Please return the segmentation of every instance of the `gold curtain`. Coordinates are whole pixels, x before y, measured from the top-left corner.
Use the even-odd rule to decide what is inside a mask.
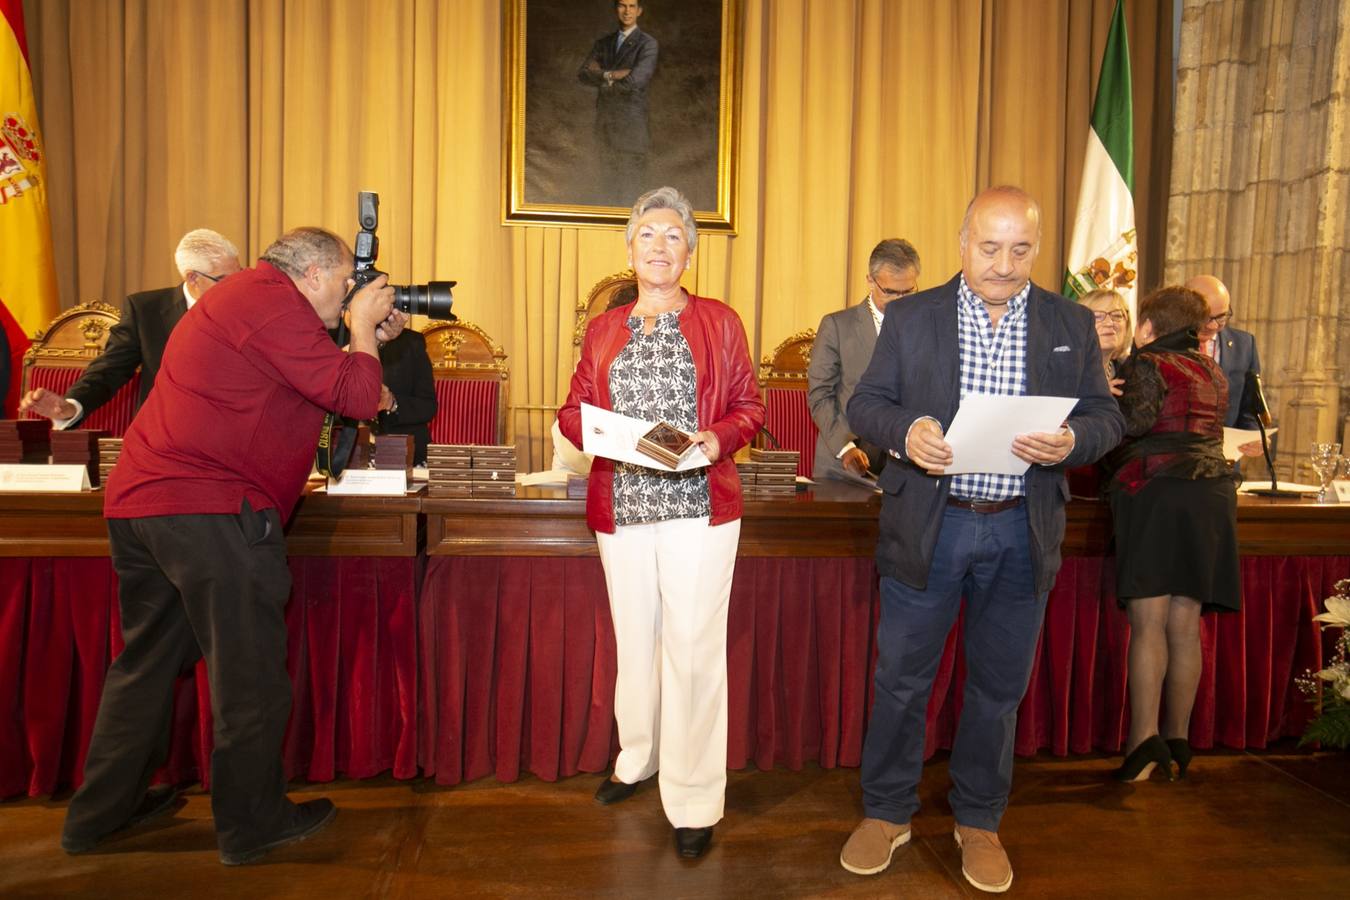
[[[574,305],[595,282],[626,263],[621,231],[501,224],[502,5],[484,0],[216,0],[204,4],[163,0],[25,0],[40,111],[51,164],[53,219],[63,304],[120,297],[174,280],[171,252],[180,234],[193,227],[216,227],[253,259],[282,229],[306,223],[354,234],[354,192],[367,188],[381,192],[381,264],[399,283],[456,278],[456,313],[484,328],[509,353],[514,440],[532,468],[547,463],[550,412],[565,394],[573,362],[572,327]],[[958,268],[957,232],[965,204],[977,188],[1002,181],[1023,184],[1043,201],[1046,228],[1035,279],[1053,289],[1061,280],[1098,64],[1114,0],[741,0],[739,54],[742,84],[738,235],[704,235],[685,285],[697,293],[726,299],[741,313],[757,355],[862,297],[867,255],[881,237],[907,236],[922,253],[924,287],[942,282]],[[1146,284],[1160,272],[1170,133],[1171,0],[1136,0],[1128,4],[1136,116],[1136,200]]]

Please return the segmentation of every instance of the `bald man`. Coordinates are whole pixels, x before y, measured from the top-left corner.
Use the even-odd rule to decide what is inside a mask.
[[[1251,333],[1229,326],[1234,315],[1229,290],[1223,282],[1215,276],[1207,274],[1194,277],[1185,282],[1185,286],[1200,293],[1209,305],[1210,317],[1199,332],[1201,350],[1216,360],[1228,381],[1229,399],[1224,425],[1248,430],[1258,428],[1257,416],[1247,407],[1250,399],[1243,396],[1248,372],[1259,374],[1260,364],[1254,337]],[[1243,446],[1244,455],[1260,455],[1260,442],[1254,442],[1254,452]]]
[[[876,555],[881,599],[873,704],[861,762],[864,817],[843,848],[839,862],[850,872],[868,876],[886,869],[896,848],[909,841],[923,765],[926,707],[946,639],[965,601],[965,692],[949,767],[953,787],[949,795],[965,878],[980,891],[1002,892],[1014,876],[998,832],[1011,787],[1017,710],[1027,687],[1048,595],[1061,561],[1060,546],[1065,531],[1066,469],[1095,462],[1123,438],[1124,422],[1107,384],[1091,310],[1032,284],[1030,277],[1042,236],[1040,206],[1018,187],[989,188],[971,202],[960,232],[961,271],[946,284],[887,306],[870,363],[847,404],[848,424],[859,437],[889,451],[892,457],[877,479],[883,493]],[[1066,423],[1054,432],[1018,434],[1008,449],[1029,467],[1020,475],[990,473],[944,474],[954,457],[944,437],[963,399],[972,394],[1035,395],[1079,398]]]

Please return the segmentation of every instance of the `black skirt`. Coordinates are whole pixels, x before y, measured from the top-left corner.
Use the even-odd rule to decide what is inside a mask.
[[[1155,477],[1134,495],[1117,489],[1110,492],[1116,548],[1117,598],[1122,608],[1129,598],[1179,594],[1201,601],[1204,611],[1237,611],[1240,604],[1240,578],[1236,531],[1236,486],[1231,478],[1190,479]]]

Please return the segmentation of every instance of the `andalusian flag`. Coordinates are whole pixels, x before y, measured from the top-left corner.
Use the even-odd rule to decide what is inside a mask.
[[[1115,288],[1125,297],[1132,312],[1135,308],[1138,262],[1133,195],[1134,185],[1134,163],[1130,61],[1122,0],[1117,0],[1104,52],[1092,114],[1073,234],[1066,259],[1065,296],[1078,297],[1098,288]]]
[[[0,0],[0,209],[0,303],[17,319],[18,333],[11,333],[12,325],[6,328],[12,355],[21,361],[29,336],[46,327],[59,310],[46,191],[45,155],[38,128],[36,105],[27,53],[21,0]],[[17,364],[12,371],[10,395],[17,397],[19,370]],[[13,414],[14,405],[4,404],[8,414]],[[10,318],[0,313],[0,321]]]

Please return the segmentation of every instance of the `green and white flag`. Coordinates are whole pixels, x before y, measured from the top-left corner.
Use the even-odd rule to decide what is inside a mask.
[[[1138,259],[1133,198],[1134,176],[1132,108],[1129,51],[1122,0],[1117,0],[1104,52],[1091,119],[1074,228],[1067,255],[1064,294],[1076,298],[1100,288],[1114,288],[1124,296],[1133,316],[1136,300]]]

